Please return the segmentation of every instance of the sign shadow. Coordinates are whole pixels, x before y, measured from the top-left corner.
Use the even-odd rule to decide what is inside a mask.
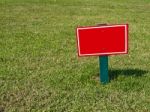
[[[109,70],[109,76],[110,80],[112,80],[117,79],[119,75],[128,76],[133,76],[138,77],[142,76],[147,73],[148,73],[148,71],[139,69],[117,69],[115,70]]]

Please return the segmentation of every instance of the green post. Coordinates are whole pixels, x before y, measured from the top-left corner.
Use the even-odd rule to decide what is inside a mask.
[[[100,79],[101,83],[105,84],[109,82],[108,68],[108,56],[99,56],[100,70]]]

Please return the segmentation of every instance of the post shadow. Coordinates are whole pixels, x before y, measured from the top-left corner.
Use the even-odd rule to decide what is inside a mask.
[[[135,68],[137,69],[131,69],[133,68],[129,69],[121,69],[109,70],[109,79],[112,80],[117,79],[119,75],[128,76],[132,76],[139,77],[144,75],[144,74],[148,73],[148,71],[139,69]]]

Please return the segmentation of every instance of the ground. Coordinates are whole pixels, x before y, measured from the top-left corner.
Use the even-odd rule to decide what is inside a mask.
[[[150,112],[150,34],[150,0],[70,0],[1,0],[0,3],[0,111],[11,112],[29,112],[27,111],[36,112],[63,112],[65,111],[78,112]],[[106,85],[99,83],[99,68],[98,57],[88,57],[78,58],[77,53],[76,45],[75,28],[78,26],[89,26],[99,24],[99,23],[116,24],[125,23],[129,23],[129,54],[109,57],[109,73],[112,78],[111,82]]]

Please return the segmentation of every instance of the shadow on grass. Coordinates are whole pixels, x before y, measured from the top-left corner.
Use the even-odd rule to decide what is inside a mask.
[[[120,69],[118,70],[109,70],[109,76],[110,80],[111,80],[118,79],[116,78],[120,75],[127,76],[133,76],[138,77],[142,76],[147,73],[149,72],[144,70],[138,69]]]

